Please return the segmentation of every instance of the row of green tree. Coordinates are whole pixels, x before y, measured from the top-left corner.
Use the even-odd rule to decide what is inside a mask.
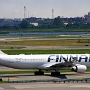
[[[10,27],[4,26],[3,29],[11,28],[16,29],[25,29],[36,28],[40,28],[44,29],[49,28],[47,29],[52,28],[62,28],[66,29],[64,28],[68,29],[66,28],[71,29],[78,29],[76,28],[81,29],[85,29],[86,27],[86,29],[90,28],[90,22],[86,23],[84,20],[77,18],[74,22],[70,21],[69,20],[68,24],[65,25],[62,18],[58,17],[54,18],[53,20],[49,20],[45,19],[47,20],[42,20],[38,22],[38,26],[34,26],[34,25],[29,23],[27,20],[23,19],[20,25],[12,27]]]
[[[31,24],[29,24],[29,22],[25,20],[24,19],[20,25],[20,26],[22,29],[31,28],[44,28],[42,29],[51,28],[63,28],[74,29],[78,29],[76,28],[81,29],[86,29],[90,28],[90,22],[86,23],[85,20],[78,18],[73,22],[72,21],[68,21],[68,24],[65,25],[62,18],[58,17],[55,17],[57,18],[53,18],[55,19],[50,21],[51,20],[42,20],[38,22],[38,26],[35,26]]]
[[[20,25],[20,28],[24,29],[29,28],[57,28],[64,27],[64,23],[62,21],[60,17],[59,17],[55,18],[56,19],[49,21],[51,20],[42,20],[38,22],[38,26],[34,26],[34,25],[29,23],[27,20],[23,19]]]

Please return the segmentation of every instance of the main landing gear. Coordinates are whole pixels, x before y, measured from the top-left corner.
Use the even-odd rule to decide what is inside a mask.
[[[35,75],[44,75],[44,72],[40,70],[39,71],[35,71],[34,74]],[[51,72],[51,76],[60,76],[60,72]]]
[[[34,74],[35,75],[44,75],[44,72],[40,70],[39,71],[35,71]]]
[[[35,70],[34,75],[44,75],[44,72],[41,70],[37,71],[36,72]],[[51,72],[51,76],[60,76],[60,72],[56,71],[55,72]]]

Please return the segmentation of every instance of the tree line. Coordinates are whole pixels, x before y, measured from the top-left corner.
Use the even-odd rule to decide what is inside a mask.
[[[47,20],[42,20],[38,21],[38,26],[36,26],[32,24],[31,24],[25,19],[23,19],[21,23],[19,25],[11,27],[5,26],[1,27],[4,29],[11,29],[9,28],[13,29],[17,29],[15,30],[22,29],[27,29],[36,28],[37,30],[37,28],[41,29],[45,29],[56,28],[71,29],[89,29],[90,27],[90,22],[85,22],[85,20],[78,18],[77,17],[74,21],[68,20],[68,22],[66,25],[65,22],[64,23],[63,18],[60,18],[59,16],[53,19],[49,20],[45,19]]]
[[[38,26],[35,26],[31,24],[29,24],[29,22],[25,20],[23,20],[20,26],[22,29],[31,28],[41,28],[45,29],[54,28],[58,28],[71,29],[89,29],[90,27],[90,22],[86,22],[86,21],[80,18],[77,18],[73,21],[68,21],[68,22],[66,25],[63,20],[63,19],[58,16],[59,17],[57,17],[50,21],[51,20],[42,20],[38,22]]]

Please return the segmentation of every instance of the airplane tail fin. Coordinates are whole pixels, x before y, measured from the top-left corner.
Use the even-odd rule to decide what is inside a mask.
[[[3,55],[8,55],[6,54],[0,50],[0,54]]]

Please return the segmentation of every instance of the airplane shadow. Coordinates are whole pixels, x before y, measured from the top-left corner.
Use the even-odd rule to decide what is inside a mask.
[[[47,74],[47,75],[44,76],[49,76],[54,77],[60,79],[67,79],[66,75],[65,74],[55,75],[57,76],[52,76]]]
[[[66,75],[65,74],[61,74],[58,76],[52,76],[49,74],[39,75],[35,75],[25,74],[17,75],[19,74],[15,75],[0,75],[0,77],[14,77],[27,76],[48,76],[57,78],[62,79],[67,79]]]
[[[67,75],[71,76],[80,75],[82,74],[72,73],[61,74],[56,76],[51,76],[50,73],[45,73],[44,75],[40,75],[28,74],[21,74],[17,75],[19,74],[11,75],[0,75],[0,77],[14,77],[27,76],[34,76],[32,77],[37,76],[47,76],[54,77],[60,79],[67,79]],[[86,74],[90,74],[90,73],[84,73]]]
[[[83,75],[79,73],[80,74],[76,73],[64,73],[66,74],[61,74],[57,76],[51,76],[50,74],[46,74],[45,76],[49,76],[58,78],[59,79],[68,79],[67,76],[76,77],[74,76],[81,75],[79,76]]]

